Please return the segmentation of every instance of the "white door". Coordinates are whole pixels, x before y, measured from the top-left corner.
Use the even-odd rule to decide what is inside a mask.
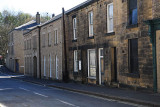
[[[45,56],[44,57],[44,76],[46,76],[46,65],[45,62],[46,64]]]
[[[156,49],[157,59],[156,57],[157,61],[157,84],[158,92],[160,92],[160,31],[159,29],[156,33]]]
[[[104,61],[103,56],[103,48],[100,48],[99,51],[99,84],[101,85],[103,81],[103,76],[101,75],[105,75],[102,73],[104,73],[103,70],[104,72],[103,65],[104,64],[103,61]]]
[[[58,57],[56,55],[56,79],[60,78],[59,77],[58,68]]]
[[[50,79],[52,76],[51,67],[52,63],[51,54],[50,56],[50,60],[49,58],[50,62]]]

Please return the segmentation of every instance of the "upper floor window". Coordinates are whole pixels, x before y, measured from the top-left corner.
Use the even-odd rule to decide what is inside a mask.
[[[73,19],[73,32],[74,40],[78,39],[77,38],[77,21],[76,17],[74,18]]]
[[[48,33],[48,46],[51,46],[51,33],[52,32]]]
[[[107,9],[107,29],[108,33],[113,32],[114,31],[113,18],[113,3],[109,3],[111,4],[108,4]]]
[[[42,37],[42,46],[45,47],[45,34],[43,34]]]
[[[24,50],[26,50],[26,40],[24,40]]]
[[[89,21],[89,37],[93,36],[93,11],[92,11],[88,13]]]
[[[54,38],[55,44],[58,44],[58,30],[55,30],[54,33]]]
[[[137,14],[138,16],[137,11],[137,0],[129,0],[129,23],[130,25],[134,25],[138,23],[137,22],[138,17]]]
[[[36,36],[33,36],[33,37],[32,41],[33,39],[32,43],[33,45],[33,49],[36,49],[37,47],[37,43]]]

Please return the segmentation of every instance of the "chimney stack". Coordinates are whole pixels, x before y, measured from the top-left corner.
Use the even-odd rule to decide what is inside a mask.
[[[40,24],[40,15],[38,11],[36,15],[36,20],[37,24]]]

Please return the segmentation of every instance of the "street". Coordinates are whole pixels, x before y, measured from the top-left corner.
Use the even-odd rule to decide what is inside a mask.
[[[123,102],[116,101],[107,99],[100,98],[92,96],[76,93],[71,92],[54,88],[47,87],[33,84],[25,82],[11,78],[13,76],[11,75],[7,75],[1,72],[0,73],[0,107],[132,107],[139,106],[141,105],[136,105]]]

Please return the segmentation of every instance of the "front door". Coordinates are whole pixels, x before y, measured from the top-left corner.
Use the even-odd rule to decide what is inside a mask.
[[[19,63],[17,59],[16,60],[16,72],[19,72]]]
[[[99,84],[101,85],[104,81],[104,63],[103,52],[103,48],[100,48],[99,51]]]
[[[156,51],[157,59],[156,57],[157,61],[157,84],[158,92],[160,92],[160,30],[156,31]]]
[[[117,60],[116,47],[112,48],[111,49],[111,81],[113,82],[117,82]]]

